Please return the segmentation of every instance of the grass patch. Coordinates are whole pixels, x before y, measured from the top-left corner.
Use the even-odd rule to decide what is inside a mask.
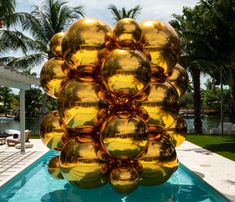
[[[194,134],[188,134],[186,138],[187,142],[188,141],[204,148],[218,154],[234,161],[235,161],[235,137],[231,136],[224,136],[212,135]]]
[[[40,135],[32,135],[31,134],[30,139],[40,139]]]

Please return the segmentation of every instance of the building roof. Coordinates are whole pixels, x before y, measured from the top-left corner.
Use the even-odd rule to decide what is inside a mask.
[[[40,85],[40,81],[39,78],[37,78],[30,76],[18,71],[12,69],[11,67],[3,65],[0,65],[0,86],[4,86],[21,89],[28,90],[29,90],[31,85]]]

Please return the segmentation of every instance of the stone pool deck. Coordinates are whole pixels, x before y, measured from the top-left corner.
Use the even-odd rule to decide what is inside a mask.
[[[189,169],[200,177],[219,192],[225,196],[232,201],[235,201],[235,162],[216,154],[209,151],[189,142],[185,141],[184,143],[177,148],[177,153],[179,161]]]
[[[200,177],[210,185],[225,196],[232,201],[235,201],[235,162],[211,152],[191,143],[185,141],[181,146],[177,148],[177,152],[179,161],[189,169]],[[25,154],[21,154],[20,150],[13,147],[9,147],[6,145],[0,145],[0,188],[6,183],[39,158],[49,150],[42,144],[41,139],[31,139],[30,142],[34,145],[33,148],[26,149]]]
[[[16,149],[15,147],[8,147],[7,144],[3,145],[0,145],[0,188],[14,177],[38,159],[48,151],[47,147],[46,147],[42,144],[41,140],[35,139],[30,139],[30,143],[34,144],[32,148],[28,148],[24,154],[21,153],[20,149]]]

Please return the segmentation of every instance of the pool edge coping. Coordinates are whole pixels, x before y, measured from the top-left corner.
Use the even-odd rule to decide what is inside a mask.
[[[214,153],[188,141],[185,141],[182,145],[176,148],[177,152],[178,160],[179,158],[180,163],[188,169],[198,177],[223,196],[230,201],[235,201],[235,186],[229,185],[227,181],[231,180],[233,183],[235,179],[235,172],[234,174],[235,166],[235,162],[218,154]],[[223,172],[223,175],[220,174]]]
[[[47,151],[39,151],[41,152],[40,155],[37,156],[32,159],[24,165],[18,169],[17,170],[17,171],[12,174],[12,175],[1,182],[0,183],[0,188],[1,188],[7,184],[18,175],[20,174],[26,169],[32,165],[43,156],[49,151],[49,150]]]

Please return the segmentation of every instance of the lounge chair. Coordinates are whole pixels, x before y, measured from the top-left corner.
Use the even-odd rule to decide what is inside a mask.
[[[19,135],[20,135],[20,131],[18,130],[11,129],[7,129],[0,132],[0,137],[6,137],[4,138],[11,136],[16,135],[14,136]]]
[[[7,137],[6,139],[8,147],[9,146],[15,146],[17,144],[21,143],[21,140],[20,135],[15,135],[11,137]],[[25,142],[29,142],[29,139],[31,135],[31,131],[29,130],[25,130]]]
[[[228,122],[224,122],[223,125],[223,133],[228,135],[232,134],[233,124],[234,123]],[[211,134],[221,134],[221,129],[222,131],[221,126],[221,122],[220,125],[216,128],[212,128],[210,131]]]
[[[4,137],[0,137],[0,145],[2,145],[6,143],[6,138]]]

